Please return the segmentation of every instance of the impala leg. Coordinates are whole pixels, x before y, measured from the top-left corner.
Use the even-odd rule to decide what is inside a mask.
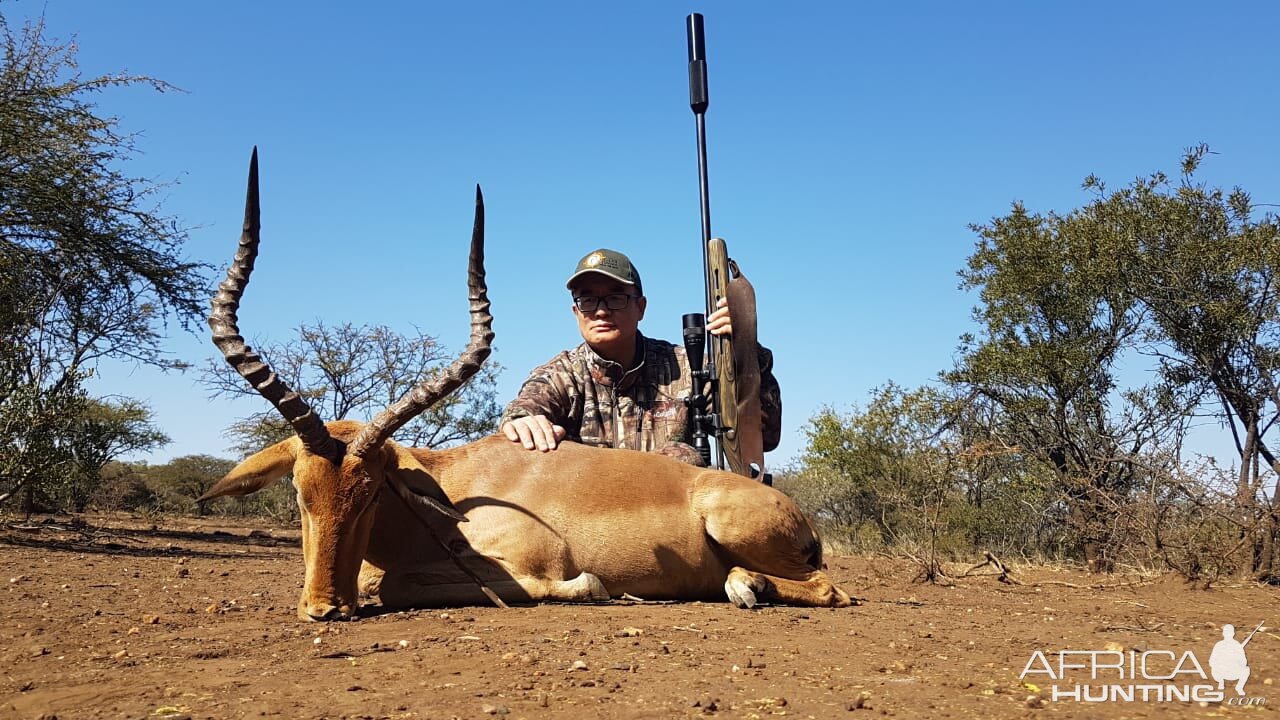
[[[366,561],[362,561],[361,567],[358,575],[357,586],[358,590],[362,596],[369,597],[375,597],[379,595],[382,582],[385,573],[382,569],[375,566]]]
[[[725,582],[725,593],[739,607],[752,607],[758,602],[772,602],[806,606],[845,607],[851,604],[849,596],[834,586],[823,571],[821,542],[812,526],[790,499],[769,487],[754,483],[742,484],[741,479],[721,473],[709,472],[700,477],[693,499],[694,507],[702,518],[706,532],[732,569]]]
[[[491,601],[474,581],[449,564],[387,573],[382,577],[378,594],[383,605],[387,607],[430,607],[480,605],[490,605]],[[590,573],[583,573],[570,580],[561,580],[524,576],[492,577],[492,573],[481,573],[486,585],[505,602],[518,603],[547,601],[584,602],[608,600],[609,594],[598,578]]]
[[[760,602],[774,602],[792,605],[822,607],[848,607],[853,603],[846,593],[833,585],[823,571],[813,571],[800,581],[773,576],[735,566],[730,572],[725,584],[726,593],[730,600],[740,607],[749,608]]]
[[[706,471],[696,482],[691,500],[694,511],[701,517],[706,533],[736,561],[730,564],[748,567],[770,574],[798,579],[821,567],[821,543],[813,527],[790,499],[773,488],[722,472]]]

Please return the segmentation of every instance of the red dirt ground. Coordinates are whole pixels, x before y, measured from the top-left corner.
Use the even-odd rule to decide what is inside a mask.
[[[0,718],[595,718],[1159,717],[1206,716],[1275,717],[1280,671],[1280,593],[1248,583],[1198,591],[1173,578],[1099,578],[1061,569],[1021,568],[1015,574],[1025,585],[1005,585],[990,576],[962,578],[950,587],[914,583],[910,564],[881,558],[831,557],[831,577],[864,603],[848,610],[764,607],[743,611],[726,603],[558,605],[368,614],[358,621],[323,625],[301,622],[294,613],[303,571],[297,530],[179,518],[160,520],[90,517],[88,527],[72,527],[69,520],[0,525],[0,579],[6,600],[0,613]],[[1051,678],[1019,675],[1037,649],[1055,664],[1059,649],[1193,652],[1207,674],[1210,651],[1228,621],[1239,627],[1238,640],[1261,621],[1269,623],[1248,645],[1250,701],[1271,703],[1244,707],[1215,703],[1141,701],[1089,703],[1051,698]],[[1059,690],[1090,682],[1087,670],[1068,670]],[[1168,657],[1152,656],[1153,674],[1170,670]],[[1113,669],[1098,685],[1120,682]]]

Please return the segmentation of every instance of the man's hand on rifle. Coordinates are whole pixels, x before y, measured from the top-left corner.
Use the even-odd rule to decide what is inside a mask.
[[[732,333],[731,320],[726,298],[721,298],[717,303],[717,308],[707,319],[706,327],[708,332],[713,335],[727,335]]]
[[[555,449],[558,443],[566,437],[567,433],[564,427],[553,424],[547,416],[541,415],[517,418],[502,425],[503,432],[509,440],[520,443],[528,450],[550,451]]]

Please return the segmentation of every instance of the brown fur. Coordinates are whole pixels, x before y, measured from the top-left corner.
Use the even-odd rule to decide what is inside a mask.
[[[530,452],[498,435],[456,448],[438,451],[405,448],[390,441],[364,461],[347,455],[339,466],[306,451],[295,437],[250,456],[200,499],[252,493],[292,471],[301,509],[306,577],[298,614],[305,619],[349,618],[356,610],[359,589],[378,596],[389,608],[487,603],[477,584],[456,566],[428,531],[427,522],[469,569],[507,602],[551,600],[597,600],[629,594],[650,599],[728,599],[744,607],[766,600],[791,604],[844,607],[851,601],[822,574],[820,540],[811,524],[785,494],[735,474],[693,467],[659,455],[566,444],[550,453]],[[413,490],[452,504],[470,520],[460,524],[438,513],[421,516],[387,486],[391,475]],[[360,423],[339,421],[327,423],[331,436],[346,441],[358,434]]]

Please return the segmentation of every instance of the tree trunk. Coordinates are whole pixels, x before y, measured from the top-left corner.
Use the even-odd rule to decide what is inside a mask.
[[[29,482],[24,487],[22,507],[27,522],[29,522],[32,515],[35,509],[35,505],[34,484]]]
[[[1092,573],[1103,573],[1112,571],[1112,564],[1107,549],[1105,526],[1107,517],[1100,504],[1093,498],[1086,495],[1070,498],[1072,507],[1070,513],[1076,530],[1080,537],[1079,546],[1084,561],[1088,570]]]
[[[1256,579],[1270,583],[1277,579],[1275,563],[1275,540],[1277,532],[1277,514],[1274,507],[1267,515],[1263,524],[1259,550],[1258,565],[1255,575]]]
[[[1241,463],[1237,485],[1235,514],[1240,527],[1238,538],[1242,540],[1236,559],[1236,577],[1242,579],[1252,576],[1254,572],[1254,558],[1256,531],[1256,518],[1253,488],[1253,479],[1257,473],[1260,451],[1259,443],[1258,424],[1256,417],[1251,417],[1246,420],[1247,432],[1244,446],[1241,452]]]

